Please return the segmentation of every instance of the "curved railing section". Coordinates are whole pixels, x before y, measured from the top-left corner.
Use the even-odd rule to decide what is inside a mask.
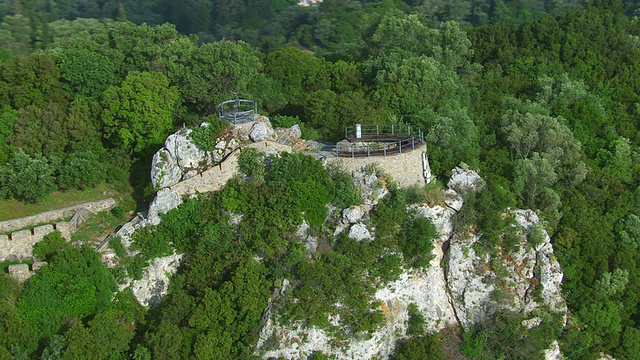
[[[409,125],[401,124],[384,124],[368,125],[361,124],[351,127],[345,127],[345,138],[349,144],[339,143],[331,150],[338,157],[361,157],[384,156],[394,155],[413,150],[424,144],[424,134],[420,128],[413,128]]]
[[[254,121],[257,110],[257,102],[253,100],[239,99],[231,99],[218,104],[218,111],[219,119],[223,119],[235,124],[239,124]]]

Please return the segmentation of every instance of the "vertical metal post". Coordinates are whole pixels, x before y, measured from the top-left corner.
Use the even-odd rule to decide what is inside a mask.
[[[367,155],[368,157],[372,156],[370,154],[370,146],[371,145],[367,144]]]
[[[411,136],[411,127],[409,124],[408,129],[408,135]]]
[[[392,131],[391,132],[393,136],[394,134],[394,124],[391,124],[391,129]]]
[[[415,137],[412,137],[412,149],[415,149]]]
[[[354,157],[354,148],[353,143],[351,147],[351,153],[353,159]]]
[[[349,127],[345,126],[345,138],[348,138],[348,128]]]
[[[399,144],[399,152],[402,153],[402,142],[400,139]]]
[[[376,124],[376,135],[379,135],[379,126],[380,125]]]
[[[385,157],[387,154],[387,146],[385,143],[383,146],[383,153]]]

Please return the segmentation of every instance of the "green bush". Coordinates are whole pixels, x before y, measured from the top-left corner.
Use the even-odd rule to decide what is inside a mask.
[[[50,159],[43,157],[32,157],[23,153],[15,153],[11,162],[0,166],[0,195],[31,203],[35,203],[42,199],[57,189],[55,181],[55,176],[59,169],[60,159],[53,157]]]
[[[66,241],[61,235],[60,231],[56,231],[46,235],[43,240],[35,244],[33,248],[33,254],[37,256],[39,260],[46,261],[51,261],[52,257],[60,252],[64,249],[66,245]]]
[[[298,116],[276,115],[271,120],[273,127],[282,128],[289,128],[297,124],[301,124],[301,122]]]
[[[18,312],[29,325],[37,340],[44,339],[58,332],[63,326],[63,319],[82,319],[90,315],[102,312],[110,305],[116,286],[115,281],[106,267],[102,262],[99,254],[89,247],[76,248],[66,243],[63,249],[58,251],[52,256],[48,266],[42,268],[26,283],[23,291],[17,303]]]
[[[199,149],[205,151],[212,151],[215,149],[216,141],[222,134],[224,131],[229,129],[229,122],[211,117],[207,119],[204,119],[208,121],[208,125],[198,127],[192,130],[189,136],[191,140],[196,146]]]
[[[422,360],[426,359],[431,360],[444,360],[445,358],[441,341],[435,333],[420,337],[416,337],[400,340],[391,358],[395,360]]]
[[[432,251],[434,247],[432,241],[439,236],[434,224],[429,219],[417,217],[408,219],[403,225],[403,227],[398,236],[398,243],[407,264],[408,265],[415,268],[422,268],[428,266],[433,257]]]
[[[423,336],[425,333],[424,327],[425,323],[424,317],[422,315],[419,311],[417,306],[414,302],[408,305],[408,315],[409,317],[407,331],[407,335],[418,336]]]
[[[58,184],[61,189],[68,189],[75,188],[83,190],[87,187],[95,187],[96,185],[105,181],[106,177],[104,166],[101,162],[97,154],[90,151],[71,153],[62,163],[60,170],[60,174],[58,178]]]

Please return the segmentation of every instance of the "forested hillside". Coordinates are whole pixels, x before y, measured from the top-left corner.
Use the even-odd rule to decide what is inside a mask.
[[[132,191],[142,210],[155,192],[149,181],[150,157],[176,128],[217,121],[216,104],[234,97],[257,99],[261,112],[270,116],[277,125],[301,124],[304,138],[338,140],[346,124],[402,122],[424,129],[434,173],[442,182],[461,161],[478,170],[488,184],[485,190],[468,196],[457,226],[473,225],[482,236],[478,245],[488,251],[506,245],[504,212],[509,208],[533,209],[540,215],[565,273],[563,288],[570,314],[558,341],[568,359],[593,358],[603,352],[624,360],[640,358],[640,153],[640,25],[633,3],[603,0],[580,4],[572,2],[433,1],[325,2],[317,7],[300,8],[288,2],[147,1],[0,1],[0,197],[36,203],[56,190],[92,187],[105,182]],[[236,182],[198,204],[188,202],[179,216],[192,219],[194,228],[172,228],[173,221],[139,241],[151,257],[166,253],[168,241],[193,256],[173,282],[165,304],[146,311],[124,292],[109,300],[119,274],[107,271],[90,250],[73,248],[53,239],[38,251],[51,265],[22,286],[0,276],[0,358],[54,356],[83,359],[89,352],[97,356],[172,358],[215,355],[212,343],[224,347],[223,358],[249,357],[259,317],[282,272],[295,270],[310,283],[301,289],[310,301],[288,315],[319,323],[323,304],[312,302],[317,289],[333,285],[319,273],[339,271],[357,273],[369,265],[380,276],[391,276],[400,258],[377,262],[380,249],[353,249],[325,234],[338,252],[308,264],[287,234],[305,217],[323,235],[324,203],[352,204],[353,191],[340,173],[330,173],[294,156],[272,164],[271,172],[261,173],[256,158],[244,169],[250,181]],[[365,332],[378,321],[376,313],[366,314],[353,291],[371,292],[362,277],[346,277],[335,295],[352,309],[354,332]],[[256,298],[240,310],[220,312],[206,322],[196,315],[225,304]],[[216,227],[230,215],[221,209],[248,214],[242,229]],[[481,349],[486,339],[470,330],[464,337],[464,344]],[[416,249],[394,232],[389,249]],[[306,186],[318,190],[298,200],[285,196],[289,191],[302,191]],[[399,223],[411,229],[424,226],[395,213]],[[465,352],[469,358],[491,358],[491,351]],[[503,341],[519,342],[516,335],[502,328]],[[390,200],[406,206],[408,194],[401,192]],[[126,266],[130,274],[142,271],[138,262]],[[300,168],[317,176],[298,178]],[[257,249],[264,263],[250,260]],[[347,263],[355,251],[363,256]],[[93,345],[104,344],[98,353]]]

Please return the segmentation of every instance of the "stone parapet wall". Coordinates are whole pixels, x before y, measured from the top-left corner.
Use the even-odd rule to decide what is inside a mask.
[[[53,210],[41,213],[36,215],[3,221],[0,221],[0,234],[4,233],[8,233],[19,230],[32,227],[38,224],[49,223],[53,223],[59,220],[72,216],[80,209],[86,209],[91,213],[96,213],[112,209],[116,204],[115,200],[111,198],[108,199],[80,204],[60,209]]]
[[[406,187],[414,185],[425,185],[425,170],[423,167],[428,165],[423,162],[423,153],[426,152],[426,145],[414,150],[391,156],[363,157],[354,158],[340,157],[329,157],[324,160],[327,162],[338,163],[345,170],[351,172],[358,171],[364,166],[371,164],[377,164],[378,168],[392,177],[400,187]]]

